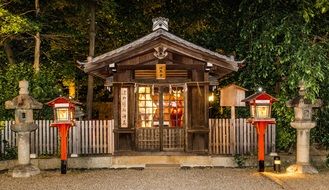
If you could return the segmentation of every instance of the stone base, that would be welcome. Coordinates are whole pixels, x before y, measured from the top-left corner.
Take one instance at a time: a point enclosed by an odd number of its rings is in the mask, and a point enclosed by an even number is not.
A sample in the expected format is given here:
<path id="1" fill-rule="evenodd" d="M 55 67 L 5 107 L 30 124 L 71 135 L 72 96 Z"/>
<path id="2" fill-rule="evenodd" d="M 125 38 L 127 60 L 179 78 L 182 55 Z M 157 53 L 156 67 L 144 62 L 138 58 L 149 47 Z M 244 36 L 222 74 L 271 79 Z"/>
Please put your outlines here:
<path id="1" fill-rule="evenodd" d="M 40 169 L 37 167 L 31 164 L 27 164 L 29 165 L 19 165 L 15 166 L 12 170 L 9 171 L 9 174 L 13 177 L 30 177 L 34 175 L 36 175 L 40 173 Z"/>
<path id="2" fill-rule="evenodd" d="M 305 165 L 301 164 L 295 164 L 290 166 L 286 169 L 287 173 L 296 173 L 313 174 L 317 174 L 318 172 L 318 170 L 312 166 L 308 164 Z"/>

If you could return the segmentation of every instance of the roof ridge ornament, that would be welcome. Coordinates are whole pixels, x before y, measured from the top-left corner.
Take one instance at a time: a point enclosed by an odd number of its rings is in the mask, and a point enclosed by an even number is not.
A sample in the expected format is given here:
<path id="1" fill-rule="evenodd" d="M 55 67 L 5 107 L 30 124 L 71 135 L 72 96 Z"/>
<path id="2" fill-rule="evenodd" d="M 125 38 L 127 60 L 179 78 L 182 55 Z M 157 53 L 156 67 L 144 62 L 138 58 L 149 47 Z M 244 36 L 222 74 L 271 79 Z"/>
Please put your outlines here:
<path id="1" fill-rule="evenodd" d="M 169 30 L 169 28 L 168 24 L 169 20 L 168 18 L 161 17 L 157 17 L 153 19 L 152 18 L 153 25 L 152 30 L 154 31 L 159 29 L 163 29 L 167 31 Z"/>
<path id="2" fill-rule="evenodd" d="M 163 46 L 159 46 L 155 48 L 153 49 L 155 49 L 154 56 L 159 59 L 160 59 L 160 60 L 165 58 L 168 54 L 168 52 L 166 52 L 167 48 Z"/>

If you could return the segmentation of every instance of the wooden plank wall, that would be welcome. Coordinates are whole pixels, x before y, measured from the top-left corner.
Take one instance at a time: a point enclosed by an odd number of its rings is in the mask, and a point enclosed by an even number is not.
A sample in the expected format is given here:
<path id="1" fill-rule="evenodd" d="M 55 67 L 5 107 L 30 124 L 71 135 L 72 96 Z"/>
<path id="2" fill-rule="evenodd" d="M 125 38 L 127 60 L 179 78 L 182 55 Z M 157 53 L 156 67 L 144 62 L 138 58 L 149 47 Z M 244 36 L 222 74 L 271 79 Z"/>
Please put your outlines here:
<path id="1" fill-rule="evenodd" d="M 113 154 L 114 150 L 114 133 L 113 135 L 114 124 L 113 120 L 91 120 L 89 121 L 77 121 L 76 126 L 70 128 L 68 143 L 68 155 L 75 154 L 81 155 L 98 154 Z M 51 120 L 38 120 L 34 122 L 40 127 L 35 131 L 31 132 L 30 141 L 30 148 L 31 154 L 35 154 L 39 156 L 46 155 L 55 155 L 59 154 L 59 139 L 58 132 L 57 128 L 50 127 Z M 6 126 L 5 129 L 0 132 L 0 154 L 4 153 L 4 145 L 3 140 L 8 141 L 10 147 L 16 146 L 16 133 L 10 130 L 10 125 L 14 122 L 10 121 L 5 121 Z"/>
<path id="2" fill-rule="evenodd" d="M 250 154 L 257 155 L 257 136 L 255 127 L 248 123 L 246 119 L 239 118 L 241 119 L 235 119 L 235 129 L 230 125 L 230 119 L 210 119 L 209 122 L 210 127 L 209 140 L 209 145 L 210 153 L 213 154 L 227 155 L 242 154 Z M 275 150 L 276 129 L 274 124 L 267 126 L 265 137 L 265 153 L 268 154 Z M 234 139 L 230 139 L 233 137 Z M 233 135 L 230 134 L 233 133 Z"/>
<path id="3" fill-rule="evenodd" d="M 210 127 L 209 140 L 209 146 L 210 154 L 226 155 L 235 154 L 257 154 L 257 136 L 255 127 L 250 125 L 245 119 L 235 119 L 235 129 L 230 128 L 230 119 L 210 119 L 209 122 Z M 113 131 L 114 127 L 114 120 L 95 120 L 91 121 L 76 121 L 76 127 L 70 128 L 69 139 L 69 154 L 87 155 L 94 154 L 113 154 L 114 150 L 114 135 Z M 31 133 L 30 144 L 31 154 L 42 155 L 54 155 L 58 154 L 59 146 L 58 134 L 57 129 L 49 126 L 52 121 L 46 120 L 34 121 L 40 127 L 35 131 Z M 12 147 L 16 146 L 16 134 L 10 130 L 10 125 L 14 122 L 10 121 L 5 121 L 6 128 L 0 132 L 0 154 L 4 152 L 4 145 L 3 140 L 8 141 L 8 145 Z M 265 150 L 266 154 L 275 151 L 275 146 L 276 130 L 275 125 L 271 125 L 266 129 L 265 142 Z M 146 136 L 138 136 L 143 139 L 140 145 L 142 147 L 148 147 L 145 149 L 158 149 L 159 144 L 154 145 L 154 141 L 158 141 L 158 135 L 154 134 L 149 134 L 148 136 L 152 136 L 152 139 L 145 139 Z M 144 135 L 144 133 L 139 135 Z"/>

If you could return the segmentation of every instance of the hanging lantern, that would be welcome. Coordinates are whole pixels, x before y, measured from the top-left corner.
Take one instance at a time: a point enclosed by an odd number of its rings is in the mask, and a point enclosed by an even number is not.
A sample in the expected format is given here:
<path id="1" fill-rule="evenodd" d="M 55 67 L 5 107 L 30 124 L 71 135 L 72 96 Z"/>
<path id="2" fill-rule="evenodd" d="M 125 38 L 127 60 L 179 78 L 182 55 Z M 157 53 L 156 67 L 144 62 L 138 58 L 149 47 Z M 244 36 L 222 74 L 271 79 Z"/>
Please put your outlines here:
<path id="1" fill-rule="evenodd" d="M 208 98 L 209 102 L 213 102 L 215 98 L 214 95 L 213 91 L 210 96 Z"/>
<path id="2" fill-rule="evenodd" d="M 244 102 L 248 102 L 250 105 L 250 112 L 251 118 L 258 119 L 270 119 L 271 117 L 271 111 L 272 103 L 278 100 L 265 92 L 259 92 L 257 93 L 256 93 L 241 101 Z"/>
<path id="3" fill-rule="evenodd" d="M 110 77 L 106 78 L 104 85 L 109 92 L 111 92 L 111 88 L 113 85 L 113 77 Z"/>
<path id="4" fill-rule="evenodd" d="M 70 124 L 74 123 L 74 118 L 75 106 L 76 106 L 74 102 L 73 103 L 70 99 L 63 97 L 59 97 L 54 100 L 50 102 L 48 102 L 48 105 L 52 106 L 54 110 L 54 122 L 52 125 L 60 124 L 64 124 L 66 123 Z"/>

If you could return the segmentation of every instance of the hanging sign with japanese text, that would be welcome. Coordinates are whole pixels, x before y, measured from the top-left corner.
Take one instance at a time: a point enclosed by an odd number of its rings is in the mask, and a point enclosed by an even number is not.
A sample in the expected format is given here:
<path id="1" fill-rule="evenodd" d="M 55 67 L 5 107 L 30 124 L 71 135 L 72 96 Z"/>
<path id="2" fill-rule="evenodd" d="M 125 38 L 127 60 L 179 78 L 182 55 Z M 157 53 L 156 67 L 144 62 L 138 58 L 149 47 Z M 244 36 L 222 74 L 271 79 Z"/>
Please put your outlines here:
<path id="1" fill-rule="evenodd" d="M 121 95 L 120 93 L 121 101 L 120 100 L 121 107 L 120 105 L 121 109 L 121 128 L 128 128 L 128 88 L 121 88 Z"/>

